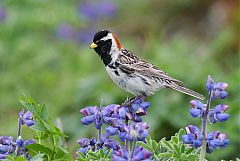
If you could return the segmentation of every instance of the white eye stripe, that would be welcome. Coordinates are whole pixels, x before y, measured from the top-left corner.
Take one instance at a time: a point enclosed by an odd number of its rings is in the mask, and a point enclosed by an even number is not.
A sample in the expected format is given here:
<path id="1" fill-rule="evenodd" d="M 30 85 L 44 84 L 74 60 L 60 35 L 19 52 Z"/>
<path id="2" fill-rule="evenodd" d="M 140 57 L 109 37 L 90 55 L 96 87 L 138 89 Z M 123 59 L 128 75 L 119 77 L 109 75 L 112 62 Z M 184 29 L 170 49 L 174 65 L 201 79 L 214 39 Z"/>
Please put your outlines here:
<path id="1" fill-rule="evenodd" d="M 101 39 L 99 39 L 105 41 L 109 39 L 113 39 L 113 37 L 111 33 L 107 33 L 109 34 Z"/>

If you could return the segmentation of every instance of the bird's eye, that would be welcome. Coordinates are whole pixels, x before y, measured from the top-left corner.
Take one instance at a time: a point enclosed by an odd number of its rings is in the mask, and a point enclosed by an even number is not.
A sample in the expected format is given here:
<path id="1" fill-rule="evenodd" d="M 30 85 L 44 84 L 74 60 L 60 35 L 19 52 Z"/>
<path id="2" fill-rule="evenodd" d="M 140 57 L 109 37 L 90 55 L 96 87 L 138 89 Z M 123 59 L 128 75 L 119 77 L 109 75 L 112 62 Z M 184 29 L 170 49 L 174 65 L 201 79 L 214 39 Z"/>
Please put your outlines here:
<path id="1" fill-rule="evenodd" d="M 94 43 L 99 43 L 99 40 L 98 40 Z"/>

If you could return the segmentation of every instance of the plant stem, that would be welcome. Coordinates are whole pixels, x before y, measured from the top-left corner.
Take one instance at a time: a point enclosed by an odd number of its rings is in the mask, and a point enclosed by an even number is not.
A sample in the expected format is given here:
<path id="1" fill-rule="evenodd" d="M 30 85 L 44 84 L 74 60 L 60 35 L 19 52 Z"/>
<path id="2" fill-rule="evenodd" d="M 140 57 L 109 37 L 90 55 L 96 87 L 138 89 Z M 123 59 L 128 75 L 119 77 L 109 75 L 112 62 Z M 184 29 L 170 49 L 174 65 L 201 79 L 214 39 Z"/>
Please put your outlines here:
<path id="1" fill-rule="evenodd" d="M 53 141 L 53 145 L 52 152 L 50 160 L 54 160 L 55 151 L 56 147 L 56 141 L 53 135 L 52 137 Z"/>
<path id="2" fill-rule="evenodd" d="M 202 128 L 203 140 L 201 148 L 199 161 L 203 161 L 205 160 L 206 150 L 206 145 L 207 137 L 206 139 L 207 131 L 207 118 L 210 107 L 211 99 L 212 91 L 209 91 L 208 97 L 206 110 L 203 116 L 202 121 Z"/>
<path id="3" fill-rule="evenodd" d="M 125 148 L 128 152 L 129 150 L 129 143 L 127 139 L 125 141 Z M 126 118 L 125 121 L 126 126 L 128 126 L 128 118 Z"/>
<path id="4" fill-rule="evenodd" d="M 133 144 L 131 156 L 131 159 L 133 157 L 135 148 L 136 146 L 136 139 L 134 139 Z"/>
<path id="5" fill-rule="evenodd" d="M 98 140 L 96 141 L 100 141 L 101 135 L 101 130 L 102 132 L 101 128 L 101 126 L 98 131 Z"/>
<path id="6" fill-rule="evenodd" d="M 101 129 L 102 125 L 98 130 L 98 136 L 97 141 L 100 141 L 102 130 Z M 100 102 L 99 113 L 101 113 L 101 110 L 103 106 L 103 99 L 100 99 Z M 101 119 L 102 119 L 102 118 L 101 117 Z"/>
<path id="7" fill-rule="evenodd" d="M 18 129 L 17 136 L 19 137 L 21 134 L 21 128 L 20 117 L 18 120 Z"/>

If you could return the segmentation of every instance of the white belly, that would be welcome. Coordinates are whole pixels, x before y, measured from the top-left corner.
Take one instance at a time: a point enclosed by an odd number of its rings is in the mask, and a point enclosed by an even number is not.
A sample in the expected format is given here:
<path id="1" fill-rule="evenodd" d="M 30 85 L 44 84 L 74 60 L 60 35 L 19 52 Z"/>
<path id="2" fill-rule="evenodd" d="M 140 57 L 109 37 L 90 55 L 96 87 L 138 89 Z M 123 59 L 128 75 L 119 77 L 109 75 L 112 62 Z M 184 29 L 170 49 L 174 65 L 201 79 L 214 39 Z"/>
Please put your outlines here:
<path id="1" fill-rule="evenodd" d="M 150 95 L 154 93 L 155 91 L 160 90 L 158 89 L 164 86 L 160 83 L 153 80 L 150 80 L 146 78 L 148 80 L 148 84 L 144 83 L 143 78 L 145 79 L 143 75 L 142 78 L 135 75 L 132 77 L 127 76 L 125 73 L 119 72 L 117 69 L 113 69 L 106 67 L 106 70 L 112 80 L 120 87 L 126 91 L 135 95 Z M 118 76 L 115 72 L 116 70 L 117 70 L 117 71 L 119 75 Z"/>

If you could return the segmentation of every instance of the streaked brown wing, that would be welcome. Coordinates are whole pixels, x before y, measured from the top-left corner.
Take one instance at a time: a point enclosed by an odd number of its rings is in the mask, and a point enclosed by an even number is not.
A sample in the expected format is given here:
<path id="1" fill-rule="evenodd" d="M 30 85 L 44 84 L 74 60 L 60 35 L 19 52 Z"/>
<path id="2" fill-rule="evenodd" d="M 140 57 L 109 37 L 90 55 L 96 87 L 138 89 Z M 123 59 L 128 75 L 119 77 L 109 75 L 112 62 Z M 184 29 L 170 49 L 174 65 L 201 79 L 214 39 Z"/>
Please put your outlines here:
<path id="1" fill-rule="evenodd" d="M 119 61 L 119 67 L 122 71 L 126 73 L 131 74 L 135 72 L 139 73 L 143 75 L 145 75 L 162 78 L 162 79 L 181 84 L 183 84 L 183 82 L 179 80 L 173 78 L 167 75 L 168 74 L 164 72 L 160 69 L 154 65 L 146 61 L 142 60 L 136 56 L 131 53 L 128 53 L 128 55 L 119 55 L 118 59 Z"/>

